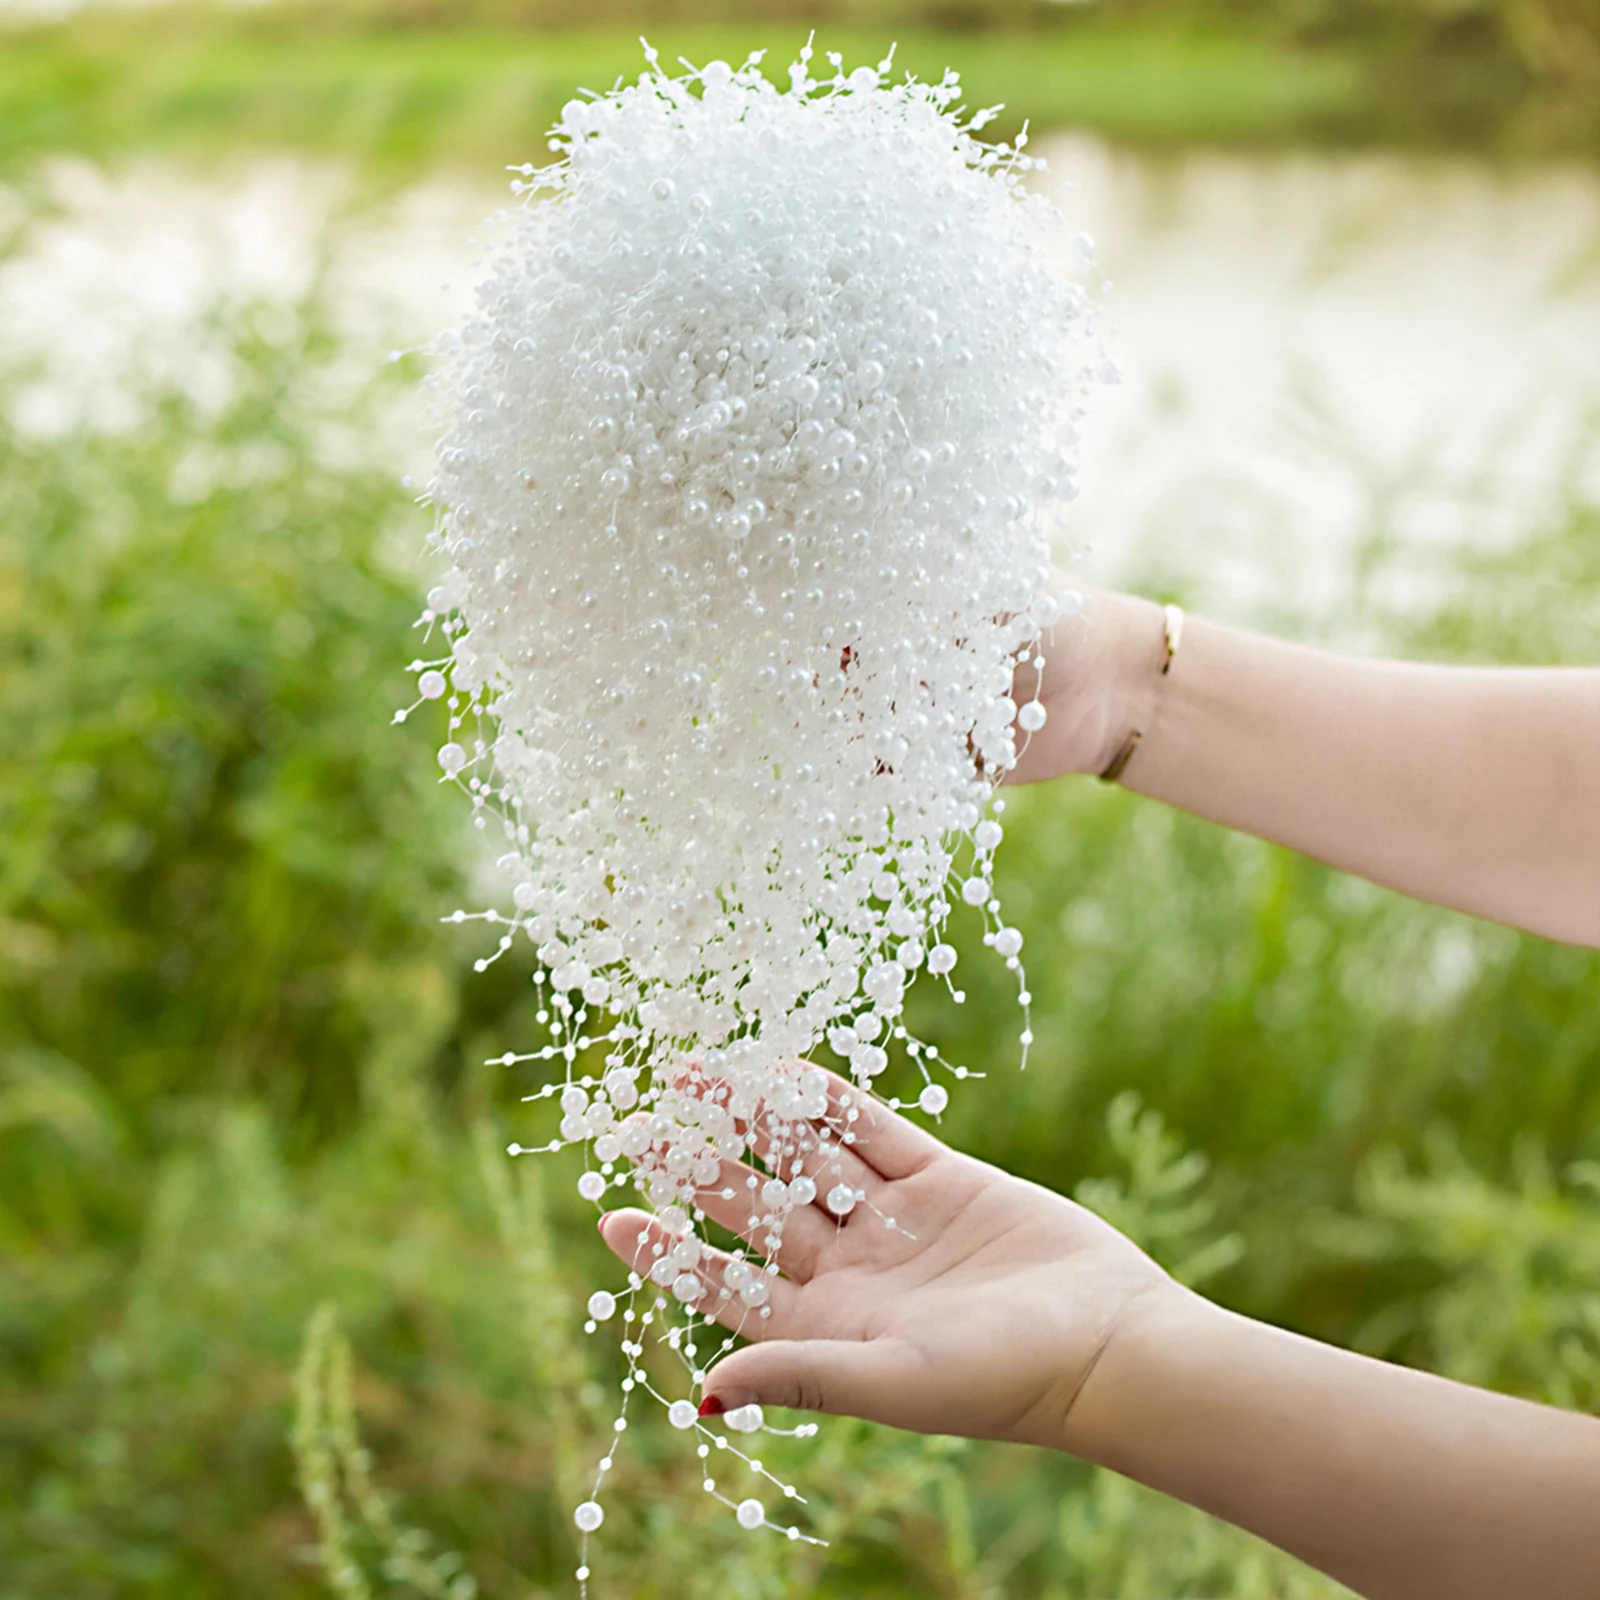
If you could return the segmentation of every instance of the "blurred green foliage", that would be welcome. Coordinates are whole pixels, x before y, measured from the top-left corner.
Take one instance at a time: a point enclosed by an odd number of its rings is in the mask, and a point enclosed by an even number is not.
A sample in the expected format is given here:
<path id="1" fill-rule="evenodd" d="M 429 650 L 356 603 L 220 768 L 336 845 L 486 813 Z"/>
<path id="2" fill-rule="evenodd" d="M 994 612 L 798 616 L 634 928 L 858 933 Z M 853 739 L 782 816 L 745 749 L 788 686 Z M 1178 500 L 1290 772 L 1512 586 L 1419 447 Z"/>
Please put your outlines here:
<path id="1" fill-rule="evenodd" d="M 387 544 L 410 537 L 415 514 L 390 476 L 329 463 L 339 441 L 304 416 L 306 374 L 334 353 L 328 336 L 246 309 L 221 311 L 229 369 L 217 382 L 232 395 L 219 411 L 176 391 L 157 396 L 135 429 L 38 443 L 0 432 L 0 716 L 4 716 L 0 822 L 7 843 L 0 885 L 0 1015 L 7 1040 L 26 1040 L 33 1079 L 82 1068 L 134 1123 L 124 1131 L 143 1143 L 171 1100 L 201 1085 L 261 1097 L 283 1116 L 320 1125 L 350 1112 L 354 1061 L 387 1035 L 421 1025 L 410 1013 L 451 1007 L 430 980 L 437 941 L 418 922 L 417 907 L 434 904 L 453 878 L 454 813 L 385 722 L 407 687 L 399 647 L 416 612 L 412 584 L 389 565 Z M 433 835 L 441 847 L 419 852 L 413 842 Z"/>
<path id="2" fill-rule="evenodd" d="M 285 0 L 252 7 L 196 2 L 130 10 L 97 8 L 45 25 L 14 25 L 0 35 L 0 169 L 54 149 L 113 155 L 133 147 L 291 145 L 360 154 L 377 170 L 429 160 L 540 159 L 546 130 L 577 84 L 599 89 L 642 70 L 637 35 L 647 31 L 666 59 L 737 58 L 762 48 L 779 75 L 810 27 L 852 61 L 875 61 L 897 40 L 897 64 L 927 78 L 957 66 L 974 105 L 1006 104 L 994 134 L 1010 137 L 1023 123 L 1085 126 L 1144 144 L 1421 141 L 1517 151 L 1600 149 L 1600 14 L 1589 0 L 1103 0 L 1071 4 L 1039 0 L 596 0 L 576 14 L 568 0 Z"/>
<path id="3" fill-rule="evenodd" d="M 523 1079 L 484 1060 L 533 1037 L 525 977 L 507 962 L 476 976 L 472 935 L 438 920 L 472 894 L 474 842 L 457 797 L 435 784 L 428 727 L 388 725 L 406 691 L 422 517 L 388 476 L 363 464 L 394 396 L 383 384 L 352 403 L 335 377 L 341 352 L 313 315 L 227 306 L 213 327 L 224 401 L 159 388 L 126 430 L 29 437 L 0 422 L 0 1578 L 7 1600 L 400 1595 L 526 1597 L 572 1593 L 572 1507 L 608 1434 L 616 1368 L 607 1343 L 580 1333 L 578 1300 L 610 1273 L 564 1157 L 509 1162 L 503 1144 L 530 1131 Z M 1564 1405 L 1600 1405 L 1600 956 L 1469 923 L 1098 786 L 1069 784 L 1010 796 L 1000 887 L 1027 945 L 1038 1045 L 1018 1073 L 1014 993 L 974 940 L 964 955 L 966 1005 L 916 990 L 917 1024 L 989 1079 L 958 1098 L 945 1130 L 966 1148 L 1089 1201 L 1208 1294 L 1307 1332 Z M 835 1420 L 808 1446 L 773 1440 L 769 1458 L 815 1495 L 805 1514 L 827 1551 L 748 1537 L 698 1489 L 699 1463 L 647 1417 L 629 1433 L 594 1560 L 601 1593 L 680 1600 L 742 1596 L 1327 1597 L 1337 1589 L 1245 1536 L 1115 1478 L 1022 1450 L 918 1440 Z M 1440 559 L 1429 616 L 1384 612 L 1384 574 L 1401 556 L 1375 532 L 1352 576 L 1352 605 L 1397 648 L 1465 659 L 1582 659 L 1600 605 L 1600 514 L 1575 479 L 1564 513 L 1516 552 Z"/>
<path id="4" fill-rule="evenodd" d="M 521 30 L 491 23 L 409 28 L 332 13 L 284 15 L 271 11 L 97 17 L 8 38 L 0 68 L 0 161 L 13 163 L 47 148 L 109 153 L 131 146 L 173 147 L 216 138 L 226 145 L 289 145 L 359 153 L 379 173 L 424 161 L 541 160 L 547 130 L 578 85 L 601 90 L 644 69 L 637 27 Z M 1247 143 L 1359 126 L 1378 114 L 1358 63 L 1341 51 L 1299 53 L 1257 29 L 1239 35 L 1107 27 L 1068 34 L 982 33 L 956 38 L 920 25 L 889 28 L 852 14 L 825 29 L 820 43 L 855 62 L 876 61 L 896 42 L 896 66 L 934 80 L 956 65 L 974 105 L 1008 103 L 996 131 L 1013 135 L 1024 121 L 1090 124 L 1127 138 L 1166 143 L 1188 138 Z M 753 49 L 769 49 L 767 68 L 779 78 L 808 33 L 808 23 L 750 18 L 712 23 L 669 23 L 648 30 L 664 61 L 744 57 Z"/>

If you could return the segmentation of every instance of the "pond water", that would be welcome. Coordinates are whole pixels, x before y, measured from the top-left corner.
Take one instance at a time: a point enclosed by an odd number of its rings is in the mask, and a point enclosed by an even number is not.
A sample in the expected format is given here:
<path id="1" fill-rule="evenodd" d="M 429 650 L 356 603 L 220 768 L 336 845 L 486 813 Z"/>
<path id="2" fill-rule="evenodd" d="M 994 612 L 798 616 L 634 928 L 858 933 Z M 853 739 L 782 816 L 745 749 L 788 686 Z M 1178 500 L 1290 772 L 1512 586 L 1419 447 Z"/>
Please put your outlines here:
<path id="1" fill-rule="evenodd" d="M 1353 541 L 1384 533 L 1422 550 L 1437 541 L 1508 539 L 1539 523 L 1575 486 L 1600 498 L 1600 170 L 1575 164 L 1498 170 L 1470 160 L 1377 155 L 1195 153 L 1157 158 L 1067 133 L 1036 142 L 1071 221 L 1097 235 L 1123 383 L 1102 401 L 1088 431 L 1082 494 L 1062 540 L 1088 549 L 1087 570 L 1108 579 L 1131 571 L 1240 613 L 1281 615 L 1310 609 L 1339 582 Z M 134 160 L 110 172 L 63 160 L 37 175 L 33 202 L 0 196 L 0 227 L 20 228 L 18 245 L 0 267 L 0 348 L 36 363 L 36 375 L 7 398 L 28 426 L 51 429 L 82 413 L 111 426 L 126 412 L 129 374 L 164 369 L 200 386 L 222 379 L 197 330 L 198 317 L 221 293 L 292 297 L 319 283 L 348 341 L 352 373 L 379 362 L 390 347 L 418 347 L 458 315 L 472 274 L 466 241 L 483 215 L 508 201 L 497 175 L 430 174 L 379 201 L 360 200 L 352 175 L 336 165 L 276 156 L 203 173 L 164 161 Z M 429 444 L 418 409 L 396 471 L 419 468 Z"/>

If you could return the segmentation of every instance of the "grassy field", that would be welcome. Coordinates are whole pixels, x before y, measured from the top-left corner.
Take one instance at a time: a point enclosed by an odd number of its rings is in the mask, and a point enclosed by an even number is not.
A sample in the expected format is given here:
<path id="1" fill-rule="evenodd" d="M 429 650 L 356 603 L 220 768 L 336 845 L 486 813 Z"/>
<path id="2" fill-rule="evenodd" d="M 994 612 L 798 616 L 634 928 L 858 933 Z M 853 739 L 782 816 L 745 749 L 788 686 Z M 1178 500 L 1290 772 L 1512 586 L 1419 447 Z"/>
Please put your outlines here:
<path id="1" fill-rule="evenodd" d="M 221 412 L 157 393 L 132 431 L 34 440 L 0 429 L 0 1204 L 0 1585 L 8 1600 L 394 1595 L 528 1597 L 571 1592 L 570 1504 L 608 1424 L 613 1352 L 577 1331 L 576 1299 L 608 1272 L 565 1161 L 505 1161 L 507 1138 L 538 1136 L 516 1100 L 527 1084 L 484 1060 L 533 1037 L 525 973 L 472 974 L 473 941 L 437 920 L 470 894 L 460 811 L 429 778 L 428 730 L 386 725 L 402 696 L 413 578 L 390 563 L 419 536 L 417 512 L 388 477 L 329 461 L 320 441 L 361 414 L 317 409 L 337 346 L 316 325 L 232 308 L 216 325 L 238 389 Z M 1000 877 L 1009 912 L 1028 935 L 1038 1048 L 1019 1075 L 1005 978 L 972 949 L 965 1009 L 918 996 L 920 1025 L 989 1078 L 960 1096 L 946 1126 L 966 1148 L 1089 1200 L 1187 1277 L 1230 1303 L 1311 1333 L 1565 1405 L 1600 1405 L 1600 958 L 1434 912 L 1096 785 L 1068 785 L 1015 798 Z M 816 1444 L 772 1453 L 811 1490 L 826 1553 L 747 1538 L 694 1488 L 693 1462 L 666 1428 L 635 1428 L 596 1561 L 605 1594 L 692 1600 L 738 1596 L 1325 1597 L 1336 1589 L 1241 1535 L 1112 1478 L 1025 1451 L 912 1439 L 835 1421 Z M 1433 617 L 1366 617 L 1411 652 L 1483 659 L 1590 658 L 1600 574 L 1600 509 L 1578 496 L 1514 556 L 1441 565 Z"/>
<path id="2" fill-rule="evenodd" d="M 356 155 L 379 169 L 438 161 L 539 158 L 550 121 L 579 84 L 602 89 L 642 68 L 636 27 L 531 29 L 489 24 L 394 26 L 350 16 L 344 7 L 320 11 L 176 8 L 149 13 L 93 12 L 61 25 L 12 30 L 0 50 L 0 171 L 47 150 L 110 156 L 135 148 L 176 149 L 192 160 L 238 147 L 283 144 Z M 1028 118 L 1040 126 L 1079 125 L 1150 145 L 1417 142 L 1569 148 L 1594 144 L 1593 97 L 1540 82 L 1495 53 L 1427 54 L 1403 37 L 1301 37 L 1266 19 L 1231 24 L 1202 12 L 1124 21 L 1097 13 L 1038 30 L 948 30 L 904 19 L 825 26 L 821 41 L 853 61 L 876 60 L 896 41 L 898 64 L 928 78 L 956 65 L 975 105 L 1007 104 L 996 131 L 1010 135 Z M 799 21 L 650 26 L 664 59 L 742 58 L 752 49 L 769 49 L 768 66 L 781 73 L 807 31 Z"/>

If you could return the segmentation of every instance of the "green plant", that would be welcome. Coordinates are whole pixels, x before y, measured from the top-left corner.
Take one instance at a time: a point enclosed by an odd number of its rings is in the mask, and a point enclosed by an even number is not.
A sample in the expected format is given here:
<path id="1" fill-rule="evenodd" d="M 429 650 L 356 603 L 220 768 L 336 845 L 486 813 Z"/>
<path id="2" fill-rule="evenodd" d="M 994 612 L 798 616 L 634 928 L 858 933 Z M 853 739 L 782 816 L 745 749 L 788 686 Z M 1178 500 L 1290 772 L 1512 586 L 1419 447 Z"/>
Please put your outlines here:
<path id="1" fill-rule="evenodd" d="M 413 1027 L 420 963 L 451 965 L 429 915 L 459 879 L 463 851 L 425 763 L 386 724 L 406 692 L 402 653 L 413 613 L 412 583 L 396 555 L 417 537 L 406 494 L 376 468 L 332 464 L 330 433 L 376 419 L 379 396 L 357 394 L 339 420 L 315 396 L 338 354 L 319 322 L 249 306 L 220 308 L 214 322 L 228 396 L 218 410 L 177 389 L 151 394 L 129 430 L 32 439 L 0 419 L 0 826 L 8 842 L 0 877 L 0 1053 L 21 1050 L 90 1072 L 138 1138 L 157 1138 L 196 1087 L 264 1096 L 298 1127 L 328 1129 L 354 1114 L 360 1062 L 392 1026 Z"/>
<path id="2" fill-rule="evenodd" d="M 400 1524 L 391 1496 L 379 1490 L 371 1477 L 372 1458 L 359 1437 L 352 1394 L 351 1351 L 331 1304 L 318 1307 L 308 1324 L 297 1374 L 293 1442 L 301 1492 L 317 1526 L 322 1571 L 333 1593 L 365 1600 L 374 1592 L 355 1550 L 358 1543 L 371 1544 L 383 1580 L 432 1600 L 475 1600 L 476 1583 L 454 1551 L 428 1555 L 431 1538 L 425 1531 Z"/>
<path id="3" fill-rule="evenodd" d="M 1587 1411 L 1600 1406 L 1600 1163 L 1579 1160 L 1558 1175 L 1537 1138 L 1514 1137 L 1509 1180 L 1496 1183 L 1467 1162 L 1448 1126 L 1431 1129 L 1423 1163 L 1411 1168 L 1392 1150 L 1375 1151 L 1359 1175 L 1356 1213 L 1324 1220 L 1318 1238 L 1330 1255 L 1389 1279 L 1392 1288 L 1386 1302 L 1356 1334 L 1359 1347 L 1475 1383 Z"/>
<path id="4" fill-rule="evenodd" d="M 525 1042 L 525 971 L 471 972 L 472 941 L 439 920 L 465 895 L 471 848 L 430 774 L 426 733 L 390 728 L 411 632 L 416 508 L 366 460 L 388 391 L 327 406 L 342 351 L 315 315 L 233 307 L 214 319 L 211 356 L 232 376 L 225 404 L 147 392 L 125 433 L 26 436 L 0 421 L 0 1175 L 0 1567 L 8 1600 L 308 1600 L 327 1591 L 321 1545 L 359 1562 L 374 1595 L 407 1585 L 382 1570 L 412 1524 L 460 1555 L 485 1600 L 571 1594 L 571 1507 L 609 1428 L 616 1363 L 570 1308 L 611 1270 L 562 1156 L 511 1162 L 499 1152 L 530 1131 L 526 1076 L 485 1062 Z M 915 990 L 918 1027 L 988 1079 L 955 1099 L 943 1130 L 966 1149 L 1094 1203 L 1205 1292 L 1291 1327 L 1564 1404 L 1597 1404 L 1593 1163 L 1600 1159 L 1600 958 L 1436 912 L 1123 795 L 1089 785 L 1010 797 L 1001 893 L 1025 933 L 1038 1045 L 1017 1072 L 1013 992 L 969 949 L 964 1007 Z M 632 1427 L 595 1557 L 598 1594 L 678 1600 L 880 1597 L 1324 1596 L 1336 1592 L 1276 1552 L 1133 1486 L 1033 1452 L 907 1437 L 827 1418 L 819 1438 L 772 1459 L 815 1497 L 804 1513 L 827 1551 L 750 1537 L 697 1488 L 702 1468 L 668 1429 Z M 1509 553 L 1439 557 L 1426 615 L 1383 608 L 1401 552 L 1377 540 L 1351 612 L 1400 650 L 1462 659 L 1592 657 L 1600 518 L 1580 459 L 1537 535 Z M 298 1409 L 302 1474 L 340 1508 L 337 1538 L 304 1507 L 291 1443 Z"/>
<path id="5" fill-rule="evenodd" d="M 1126 1170 L 1126 1175 L 1081 1180 L 1073 1196 L 1147 1250 L 1182 1283 L 1194 1289 L 1236 1264 L 1244 1254 L 1244 1239 L 1237 1233 L 1217 1233 L 1215 1225 L 1216 1206 L 1202 1189 L 1210 1163 L 1200 1151 L 1185 1151 L 1180 1141 L 1168 1131 L 1158 1111 L 1143 1106 L 1138 1092 L 1130 1089 L 1114 1097 L 1107 1110 L 1106 1123 L 1110 1147 Z"/>

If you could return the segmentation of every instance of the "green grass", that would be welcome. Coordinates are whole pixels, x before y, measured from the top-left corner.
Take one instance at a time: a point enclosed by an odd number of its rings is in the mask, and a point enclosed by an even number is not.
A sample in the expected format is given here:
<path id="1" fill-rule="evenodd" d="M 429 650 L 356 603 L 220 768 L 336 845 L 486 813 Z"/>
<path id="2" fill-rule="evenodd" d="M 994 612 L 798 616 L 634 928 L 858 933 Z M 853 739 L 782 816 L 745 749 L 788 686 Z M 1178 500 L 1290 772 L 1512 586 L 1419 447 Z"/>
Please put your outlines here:
<path id="1" fill-rule="evenodd" d="M 350 153 L 380 164 L 541 159 L 546 128 L 580 85 L 602 90 L 643 67 L 635 30 L 529 32 L 487 29 L 385 30 L 275 24 L 270 17 L 200 15 L 169 17 L 103 15 L 6 37 L 0 56 L 0 164 L 59 149 L 110 157 L 134 147 L 200 152 L 264 144 Z M 1297 51 L 1260 30 L 1228 33 L 1099 24 L 1042 33 L 945 34 L 922 28 L 827 28 L 821 42 L 855 62 L 878 59 L 897 38 L 897 64 L 927 78 L 957 66 L 974 105 L 1004 102 L 1010 110 L 998 129 L 1013 133 L 1027 117 L 1040 126 L 1085 125 L 1135 141 L 1261 143 L 1370 133 L 1386 116 L 1376 72 L 1348 50 Z M 806 35 L 801 27 L 769 25 L 663 28 L 650 34 L 665 59 L 743 58 L 750 49 L 769 48 L 768 67 L 780 73 Z"/>
<path id="2" fill-rule="evenodd" d="M 574 1306 L 610 1273 L 566 1159 L 507 1161 L 504 1142 L 542 1135 L 518 1098 L 531 1081 L 484 1061 L 534 1038 L 525 971 L 472 972 L 473 939 L 436 919 L 471 896 L 461 807 L 430 778 L 430 729 L 388 726 L 412 648 L 413 575 L 393 558 L 421 536 L 421 515 L 385 476 L 328 458 L 330 429 L 381 425 L 383 395 L 325 410 L 337 345 L 309 321 L 228 307 L 213 328 L 236 388 L 222 410 L 158 392 L 127 432 L 29 439 L 0 424 L 0 1144 L 0 1588 L 9 1600 L 269 1600 L 338 1592 L 513 1599 L 572 1593 L 571 1504 L 610 1424 L 614 1353 L 580 1331 Z M 1430 910 L 1120 793 L 1072 783 L 1012 797 L 1000 885 L 1027 938 L 1038 1047 L 1020 1075 L 1007 976 L 970 940 L 964 1008 L 914 990 L 919 1027 L 989 1078 L 958 1096 L 945 1129 L 962 1147 L 1086 1199 L 1224 1301 L 1317 1335 L 1565 1405 L 1600 1406 L 1600 958 Z M 695 1464 L 664 1425 L 631 1429 L 596 1562 L 606 1593 L 637 1600 L 934 1595 L 960 1600 L 1102 1600 L 1200 1593 L 1226 1600 L 1330 1600 L 1334 1587 L 1248 1538 L 1121 1481 L 1028 1451 L 918 1440 L 835 1420 L 813 1446 L 773 1448 L 809 1492 L 826 1553 L 746 1537 L 698 1490 Z M 1600 511 L 1578 488 L 1534 540 L 1507 555 L 1438 557 L 1431 616 L 1361 613 L 1397 649 L 1457 658 L 1584 660 L 1600 585 Z M 1356 593 L 1379 596 L 1396 549 L 1374 537 Z"/>

